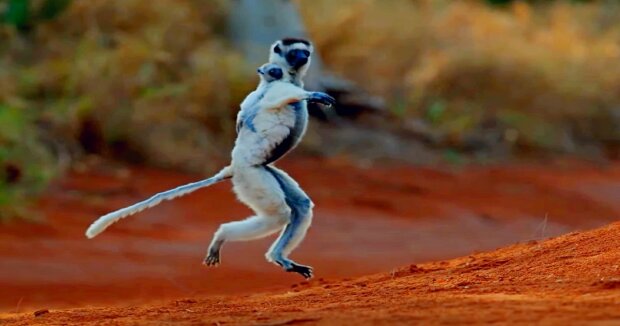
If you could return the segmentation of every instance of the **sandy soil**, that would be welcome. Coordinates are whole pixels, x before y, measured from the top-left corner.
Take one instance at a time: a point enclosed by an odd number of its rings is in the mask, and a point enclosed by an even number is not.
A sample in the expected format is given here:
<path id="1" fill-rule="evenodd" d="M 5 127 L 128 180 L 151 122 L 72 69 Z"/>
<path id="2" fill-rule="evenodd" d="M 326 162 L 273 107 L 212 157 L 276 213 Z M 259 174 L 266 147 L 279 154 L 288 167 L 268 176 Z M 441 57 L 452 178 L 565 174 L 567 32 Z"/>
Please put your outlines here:
<path id="1" fill-rule="evenodd" d="M 337 323 L 431 321 L 438 322 L 545 322 L 557 324 L 574 321 L 620 322 L 620 224 L 593 231 L 571 234 L 543 242 L 535 240 L 606 225 L 620 217 L 620 165 L 594 166 L 578 163 L 484 167 L 421 169 L 398 167 L 364 169 L 337 161 L 297 160 L 283 166 L 296 177 L 316 202 L 315 223 L 306 241 L 293 257 L 316 268 L 316 277 L 310 284 L 263 261 L 263 254 L 271 240 L 226 245 L 223 254 L 223 266 L 211 270 L 200 265 L 210 237 L 219 223 L 249 215 L 249 211 L 235 201 L 227 184 L 221 184 L 121 222 L 91 242 L 82 237 L 86 226 L 99 215 L 198 177 L 150 169 L 97 169 L 73 174 L 55 186 L 41 203 L 48 222 L 37 224 L 19 222 L 0 228 L 0 323 L 18 324 L 43 323 L 158 323 L 163 322 L 257 324 Z M 474 253 L 518 242 L 522 244 L 487 253 Z M 465 256 L 454 260 L 421 264 L 457 256 Z M 36 318 L 34 310 L 50 309 Z"/>
<path id="2" fill-rule="evenodd" d="M 292 287 L 287 291 L 241 296 L 210 297 L 198 299 L 180 299 L 166 304 L 118 308 L 89 308 L 54 311 L 36 317 L 32 314 L 11 315 L 4 321 L 18 325 L 58 323 L 95 324 L 154 324 L 163 323 L 196 324 L 284 325 L 297 324 L 389 324 L 418 322 L 431 323 L 494 323 L 531 324 L 536 322 L 561 325 L 589 323 L 602 324 L 620 324 L 620 222 L 604 228 L 582 233 L 574 233 L 544 242 L 533 241 L 499 250 L 447 261 L 409 266 L 391 272 L 343 281 L 317 281 Z"/>

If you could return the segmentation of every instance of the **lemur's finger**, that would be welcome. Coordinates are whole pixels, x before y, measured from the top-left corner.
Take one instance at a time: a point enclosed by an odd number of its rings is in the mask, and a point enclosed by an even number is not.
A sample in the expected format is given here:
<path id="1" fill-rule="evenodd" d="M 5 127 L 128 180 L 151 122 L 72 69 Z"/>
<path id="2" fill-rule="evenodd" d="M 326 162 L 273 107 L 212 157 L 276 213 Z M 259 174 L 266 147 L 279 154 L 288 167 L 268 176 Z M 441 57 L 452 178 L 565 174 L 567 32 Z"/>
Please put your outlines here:
<path id="1" fill-rule="evenodd" d="M 313 92 L 308 100 L 307 101 L 320 103 L 325 105 L 330 106 L 334 105 L 336 102 L 335 98 L 325 93 L 321 92 Z"/>

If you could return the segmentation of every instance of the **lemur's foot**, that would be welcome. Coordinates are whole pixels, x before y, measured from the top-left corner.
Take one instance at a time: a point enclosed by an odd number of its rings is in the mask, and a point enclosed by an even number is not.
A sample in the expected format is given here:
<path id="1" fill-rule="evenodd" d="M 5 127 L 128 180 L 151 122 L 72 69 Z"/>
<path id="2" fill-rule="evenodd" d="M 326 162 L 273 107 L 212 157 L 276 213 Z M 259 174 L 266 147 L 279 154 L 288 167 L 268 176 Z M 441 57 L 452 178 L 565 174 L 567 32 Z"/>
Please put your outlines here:
<path id="1" fill-rule="evenodd" d="M 209 252 L 207 256 L 203 262 L 203 264 L 207 266 L 211 266 L 215 267 L 219 265 L 220 263 L 220 254 L 219 250 L 209 250 Z"/>
<path id="2" fill-rule="evenodd" d="M 208 249 L 208 253 L 203 262 L 204 265 L 208 266 L 212 266 L 217 267 L 220 263 L 220 252 L 221 248 L 224 243 L 224 240 L 218 239 L 220 240 L 214 240 L 211 244 Z"/>
<path id="3" fill-rule="evenodd" d="M 336 102 L 335 98 L 325 93 L 321 92 L 312 92 L 310 97 L 307 101 L 319 103 L 329 106 L 333 106 Z"/>
<path id="4" fill-rule="evenodd" d="M 278 265 L 288 272 L 294 272 L 299 274 L 303 276 L 304 278 L 309 279 L 313 277 L 313 268 L 310 266 L 301 265 L 287 258 L 282 257 L 280 254 L 275 254 L 272 252 L 268 252 L 266 255 L 267 260 L 274 263 Z"/>
<path id="5" fill-rule="evenodd" d="M 289 272 L 295 272 L 301 275 L 306 279 L 309 279 L 313 277 L 313 268 L 310 266 L 301 265 L 294 263 L 292 263 L 291 267 L 287 268 L 286 271 Z"/>

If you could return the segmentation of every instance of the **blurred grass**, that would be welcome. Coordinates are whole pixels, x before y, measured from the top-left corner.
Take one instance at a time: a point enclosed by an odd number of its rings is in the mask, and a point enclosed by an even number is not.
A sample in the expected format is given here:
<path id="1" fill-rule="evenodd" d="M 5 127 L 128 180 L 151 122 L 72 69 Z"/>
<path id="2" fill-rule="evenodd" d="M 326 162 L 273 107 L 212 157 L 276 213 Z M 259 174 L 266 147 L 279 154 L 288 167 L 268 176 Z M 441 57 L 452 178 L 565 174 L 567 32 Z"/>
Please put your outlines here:
<path id="1" fill-rule="evenodd" d="M 66 0 L 33 0 L 29 3 L 38 10 L 24 11 L 24 0 L 0 0 L 0 77 L 0 218 L 21 212 L 20 205 L 70 162 L 87 154 L 109 155 L 166 167 L 197 171 L 211 171 L 227 160 L 234 136 L 234 118 L 240 101 L 256 83 L 254 72 L 229 45 L 224 34 L 228 1 L 178 0 L 74 0 L 65 9 Z M 328 68 L 386 98 L 397 123 L 418 120 L 442 136 L 448 146 L 440 150 L 448 161 L 461 161 L 461 153 L 454 151 L 469 139 L 490 137 L 513 150 L 533 149 L 551 152 L 581 152 L 584 148 L 595 151 L 620 142 L 620 4 L 615 1 L 550 1 L 516 2 L 494 7 L 483 1 L 409 0 L 298 0 L 310 34 Z M 12 2 L 20 10 L 6 16 Z"/>
<path id="2" fill-rule="evenodd" d="M 546 151 L 576 152 L 595 144 L 618 144 L 620 138 L 620 3 L 616 1 L 543 1 L 527 2 L 517 1 L 496 8 L 481 1 L 455 1 L 433 0 L 410 1 L 348 0 L 335 2 L 326 0 L 300 0 L 303 16 L 326 64 L 343 76 L 354 79 L 370 91 L 384 96 L 390 101 L 393 112 L 403 119 L 421 119 L 447 138 L 459 143 L 471 136 L 488 134 L 489 129 L 499 130 L 499 141 L 517 149 L 534 149 Z"/>
<path id="3" fill-rule="evenodd" d="M 34 113 L 0 104 L 0 187 L 0 221 L 16 215 L 25 217 L 32 216 L 28 210 L 28 195 L 43 189 L 52 176 L 54 163 L 53 159 L 42 141 L 37 138 L 41 135 L 34 122 Z"/>
<path id="4" fill-rule="evenodd" d="M 225 1 L 179 0 L 161 0 L 150 2 L 135 0 L 91 0 L 73 2 L 54 19 L 28 20 L 29 15 L 18 15 L 0 26 L 0 213 L 0 217 L 13 214 L 18 203 L 27 198 L 59 170 L 64 154 L 71 161 L 86 154 L 116 155 L 165 167 L 202 171 L 213 169 L 228 158 L 228 153 L 220 149 L 230 147 L 234 138 L 234 117 L 239 103 L 254 84 L 254 69 L 245 68 L 242 58 L 232 50 L 222 35 L 227 10 Z M 6 19 L 10 5 L 20 1 L 0 1 L 0 12 Z M 31 1 L 32 11 L 46 5 L 40 1 Z"/>

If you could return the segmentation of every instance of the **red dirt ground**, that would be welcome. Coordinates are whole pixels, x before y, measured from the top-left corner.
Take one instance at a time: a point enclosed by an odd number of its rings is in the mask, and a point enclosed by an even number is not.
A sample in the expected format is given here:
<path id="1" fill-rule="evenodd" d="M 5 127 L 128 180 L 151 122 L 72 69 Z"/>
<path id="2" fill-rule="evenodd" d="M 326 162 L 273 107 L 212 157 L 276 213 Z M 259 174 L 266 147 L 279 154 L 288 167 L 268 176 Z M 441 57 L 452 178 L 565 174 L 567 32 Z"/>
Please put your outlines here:
<path id="1" fill-rule="evenodd" d="M 84 229 L 99 215 L 198 177 L 151 169 L 96 169 L 83 173 L 74 173 L 57 184 L 41 202 L 47 221 L 40 224 L 19 222 L 0 228 L 0 324 L 63 323 L 154 324 L 168 322 L 272 325 L 306 323 L 333 324 L 385 323 L 419 321 L 452 323 L 471 322 L 542 322 L 554 324 L 582 321 L 620 324 L 620 224 L 541 242 L 535 240 L 605 225 L 620 218 L 620 165 L 593 166 L 580 163 L 552 163 L 545 165 L 525 165 L 427 169 L 399 167 L 364 169 L 343 162 L 305 159 L 283 165 L 304 187 L 317 204 L 313 229 L 292 258 L 315 267 L 316 279 L 308 283 L 265 262 L 262 255 L 271 240 L 227 245 L 223 251 L 223 265 L 213 270 L 200 265 L 211 235 L 219 223 L 249 215 L 249 211 L 235 201 L 227 182 L 121 221 L 93 241 L 83 238 Z M 492 252 L 470 254 L 520 241 L 525 243 Z M 448 261 L 422 264 L 418 263 L 466 255 L 470 256 Z M 33 310 L 51 309 L 35 319 Z"/>

